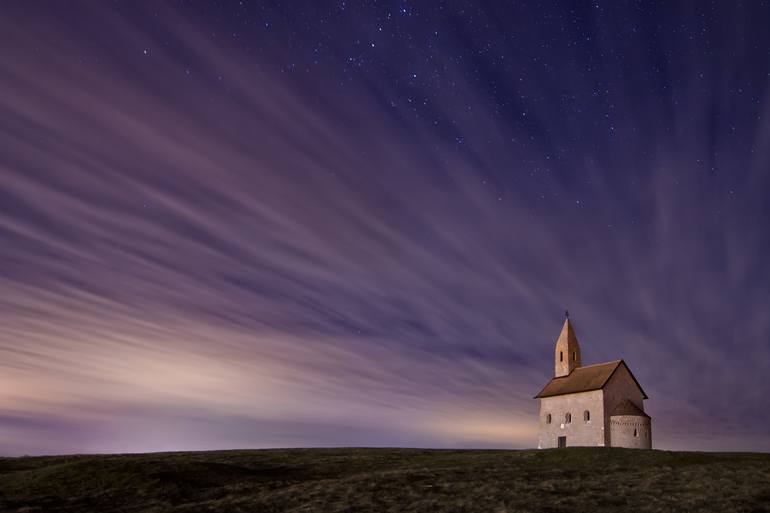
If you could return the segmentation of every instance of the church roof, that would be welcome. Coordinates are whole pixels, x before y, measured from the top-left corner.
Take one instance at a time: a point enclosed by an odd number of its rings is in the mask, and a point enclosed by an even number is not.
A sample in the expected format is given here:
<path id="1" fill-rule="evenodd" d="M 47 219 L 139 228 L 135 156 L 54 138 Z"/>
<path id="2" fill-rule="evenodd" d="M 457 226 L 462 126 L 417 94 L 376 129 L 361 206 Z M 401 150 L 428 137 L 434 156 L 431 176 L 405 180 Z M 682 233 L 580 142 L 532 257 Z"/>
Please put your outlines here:
<path id="1" fill-rule="evenodd" d="M 570 374 L 566 376 L 553 378 L 534 398 L 540 398 L 597 390 L 602 389 L 617 369 L 622 365 L 626 368 L 634 381 L 641 391 L 646 400 L 647 396 L 623 360 L 617 360 L 615 361 L 574 368 Z"/>
<path id="2" fill-rule="evenodd" d="M 647 414 L 632 402 L 627 399 L 622 401 L 614 408 L 610 414 L 610 416 L 624 415 L 629 416 L 639 416 L 650 417 Z"/>

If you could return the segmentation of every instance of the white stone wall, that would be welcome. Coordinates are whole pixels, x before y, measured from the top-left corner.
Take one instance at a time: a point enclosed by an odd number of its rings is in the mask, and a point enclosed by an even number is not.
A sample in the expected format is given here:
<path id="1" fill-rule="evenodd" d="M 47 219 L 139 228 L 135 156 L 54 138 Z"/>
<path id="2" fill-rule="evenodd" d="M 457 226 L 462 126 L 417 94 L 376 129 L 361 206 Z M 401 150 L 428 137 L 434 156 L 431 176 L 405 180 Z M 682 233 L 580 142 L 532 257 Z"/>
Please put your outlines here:
<path id="1" fill-rule="evenodd" d="M 622 415 L 620 416 L 611 416 L 610 421 L 610 434 L 613 447 L 619 447 L 648 449 L 652 449 L 651 424 L 649 417 Z"/>
<path id="2" fill-rule="evenodd" d="M 538 448 L 554 448 L 558 446 L 558 436 L 566 436 L 567 446 L 605 446 L 604 405 L 602 390 L 600 390 L 558 396 L 542 398 L 540 404 Z M 590 411 L 590 421 L 584 422 L 584 410 Z M 568 411 L 572 416 L 571 423 L 565 423 L 565 415 Z M 549 412 L 553 418 L 550 424 L 546 423 L 546 416 Z"/>
<path id="3" fill-rule="evenodd" d="M 604 417 L 604 423 L 605 445 L 610 446 L 619 446 L 611 439 L 610 418 L 611 412 L 623 401 L 627 399 L 644 411 L 643 398 L 643 394 L 624 365 L 620 365 L 613 375 L 604 387 L 604 403 L 603 407 Z"/>

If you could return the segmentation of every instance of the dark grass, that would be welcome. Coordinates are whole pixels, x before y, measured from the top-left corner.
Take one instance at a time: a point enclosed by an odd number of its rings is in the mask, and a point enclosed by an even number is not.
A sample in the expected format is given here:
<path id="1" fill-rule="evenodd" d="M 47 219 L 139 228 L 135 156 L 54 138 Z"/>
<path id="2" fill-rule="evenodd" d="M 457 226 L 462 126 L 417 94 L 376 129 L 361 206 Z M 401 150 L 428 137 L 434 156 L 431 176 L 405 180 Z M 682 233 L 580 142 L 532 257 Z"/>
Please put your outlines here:
<path id="1" fill-rule="evenodd" d="M 770 454 L 666 452 L 599 448 L 572 448 L 559 450 L 492 451 L 388 449 L 310 449 L 15 458 L 0 459 L 0 512 L 309 512 L 437 512 L 618 512 L 770 512 Z"/>

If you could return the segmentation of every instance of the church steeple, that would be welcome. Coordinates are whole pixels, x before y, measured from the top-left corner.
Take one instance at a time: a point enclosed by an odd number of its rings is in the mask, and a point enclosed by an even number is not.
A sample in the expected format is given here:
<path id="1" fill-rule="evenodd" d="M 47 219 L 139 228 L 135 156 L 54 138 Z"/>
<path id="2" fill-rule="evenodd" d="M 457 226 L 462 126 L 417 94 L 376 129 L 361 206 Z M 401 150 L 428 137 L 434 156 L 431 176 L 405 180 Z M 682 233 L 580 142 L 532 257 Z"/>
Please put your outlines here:
<path id="1" fill-rule="evenodd" d="M 569 375 L 572 370 L 581 366 L 581 356 L 579 344 L 573 328 L 569 318 L 569 313 L 565 311 L 565 320 L 560 334 L 556 342 L 555 353 L 555 377 L 560 377 Z"/>

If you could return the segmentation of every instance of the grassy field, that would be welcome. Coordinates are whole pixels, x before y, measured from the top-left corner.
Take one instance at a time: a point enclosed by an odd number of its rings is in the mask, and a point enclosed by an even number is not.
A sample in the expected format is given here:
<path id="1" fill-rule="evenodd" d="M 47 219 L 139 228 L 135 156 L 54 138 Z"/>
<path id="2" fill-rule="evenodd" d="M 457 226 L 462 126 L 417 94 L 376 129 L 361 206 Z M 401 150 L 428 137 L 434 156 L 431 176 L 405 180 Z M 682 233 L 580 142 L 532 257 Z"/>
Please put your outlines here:
<path id="1" fill-rule="evenodd" d="M 304 512 L 375 511 L 410 512 L 582 512 L 586 511 L 683 512 L 770 512 L 770 454 L 726 454 L 650 451 L 595 448 L 572 448 L 560 450 L 488 451 L 385 449 L 316 449 L 11 458 L 0 458 L 0 512 Z"/>

